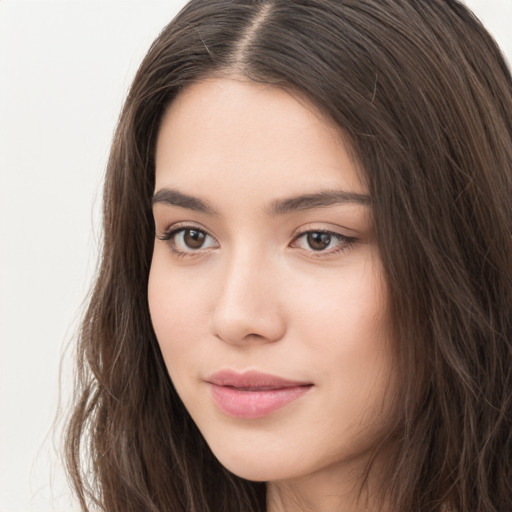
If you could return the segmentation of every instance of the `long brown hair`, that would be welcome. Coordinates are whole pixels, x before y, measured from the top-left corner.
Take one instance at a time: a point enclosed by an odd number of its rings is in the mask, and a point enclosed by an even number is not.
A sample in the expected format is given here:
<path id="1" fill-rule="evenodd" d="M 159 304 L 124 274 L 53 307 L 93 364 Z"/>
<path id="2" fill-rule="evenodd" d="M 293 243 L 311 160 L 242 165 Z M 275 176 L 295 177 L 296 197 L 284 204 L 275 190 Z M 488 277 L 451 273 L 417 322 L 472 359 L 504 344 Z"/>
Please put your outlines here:
<path id="1" fill-rule="evenodd" d="M 344 131 L 358 161 L 372 198 L 373 217 L 390 296 L 400 389 L 397 395 L 398 415 L 388 436 L 394 447 L 388 461 L 386 485 L 382 489 L 397 512 L 503 512 L 512 510 L 512 79 L 497 45 L 468 9 L 455 0 L 192 0 L 156 39 L 138 71 L 120 117 L 109 160 L 104 191 L 104 237 L 100 269 L 79 337 L 76 403 L 67 431 L 66 452 L 69 472 L 84 511 L 93 504 L 108 512 L 160 511 L 205 512 L 265 511 L 265 484 L 245 481 L 226 471 L 213 456 L 175 392 L 162 359 L 148 313 L 147 283 L 154 238 L 151 202 L 154 184 L 155 140 L 163 112 L 181 90 L 206 76 L 244 74 L 248 79 L 302 92 Z"/>

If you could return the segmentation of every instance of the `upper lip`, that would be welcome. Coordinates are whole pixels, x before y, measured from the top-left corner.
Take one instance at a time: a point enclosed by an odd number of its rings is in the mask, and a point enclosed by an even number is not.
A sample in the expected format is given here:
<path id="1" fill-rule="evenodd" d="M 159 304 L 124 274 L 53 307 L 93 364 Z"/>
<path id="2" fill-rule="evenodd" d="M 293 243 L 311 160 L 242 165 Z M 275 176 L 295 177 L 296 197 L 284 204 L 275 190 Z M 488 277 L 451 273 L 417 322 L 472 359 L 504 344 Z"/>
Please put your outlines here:
<path id="1" fill-rule="evenodd" d="M 295 381 L 282 378 L 281 377 L 253 370 L 242 372 L 241 373 L 233 370 L 222 370 L 215 373 L 206 379 L 208 383 L 220 386 L 249 389 L 278 389 L 302 386 L 309 386 L 313 383 L 302 381 Z"/>

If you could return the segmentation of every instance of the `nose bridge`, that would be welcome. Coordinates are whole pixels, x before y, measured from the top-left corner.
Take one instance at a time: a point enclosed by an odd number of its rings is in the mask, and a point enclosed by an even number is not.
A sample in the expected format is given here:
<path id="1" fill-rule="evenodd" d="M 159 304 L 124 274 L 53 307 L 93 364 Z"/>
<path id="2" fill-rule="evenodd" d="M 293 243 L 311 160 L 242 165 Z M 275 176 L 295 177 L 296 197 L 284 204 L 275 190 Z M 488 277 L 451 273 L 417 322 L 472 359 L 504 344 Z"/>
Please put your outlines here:
<path id="1" fill-rule="evenodd" d="M 213 324 L 214 334 L 224 341 L 231 343 L 247 342 L 252 339 L 261 342 L 277 341 L 284 333 L 285 325 L 278 297 L 276 267 L 266 256 L 263 251 L 245 246 L 233 252 L 226 261 L 223 269 L 219 291 L 213 314 Z"/>

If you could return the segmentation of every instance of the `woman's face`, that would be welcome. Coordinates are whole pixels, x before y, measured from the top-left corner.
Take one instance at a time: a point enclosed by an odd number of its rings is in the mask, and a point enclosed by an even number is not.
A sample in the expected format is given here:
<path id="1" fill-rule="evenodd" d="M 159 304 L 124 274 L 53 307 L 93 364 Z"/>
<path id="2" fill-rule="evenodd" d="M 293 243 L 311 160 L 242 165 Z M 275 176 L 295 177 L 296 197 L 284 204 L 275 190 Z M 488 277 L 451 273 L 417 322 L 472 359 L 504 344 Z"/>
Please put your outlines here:
<path id="1" fill-rule="evenodd" d="M 372 229 L 369 198 L 338 131 L 304 99 L 270 86 L 228 78 L 206 80 L 189 87 L 177 97 L 164 116 L 157 143 L 154 206 L 156 237 L 149 281 L 149 304 L 153 325 L 170 376 L 181 399 L 219 461 L 237 475 L 250 480 L 290 480 L 316 475 L 335 475 L 366 460 L 378 434 L 385 428 L 389 413 L 387 393 L 394 369 L 387 314 L 387 292 Z"/>

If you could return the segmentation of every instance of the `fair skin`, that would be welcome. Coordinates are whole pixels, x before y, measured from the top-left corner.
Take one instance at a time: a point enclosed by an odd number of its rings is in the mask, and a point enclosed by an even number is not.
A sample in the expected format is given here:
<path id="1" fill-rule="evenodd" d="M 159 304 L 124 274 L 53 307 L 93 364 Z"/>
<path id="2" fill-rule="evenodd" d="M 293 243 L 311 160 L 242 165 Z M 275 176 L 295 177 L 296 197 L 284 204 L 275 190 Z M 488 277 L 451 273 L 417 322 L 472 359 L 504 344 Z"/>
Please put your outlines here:
<path id="1" fill-rule="evenodd" d="M 371 510 L 371 497 L 357 501 L 360 480 L 378 436 L 387 427 L 393 361 L 386 310 L 386 288 L 372 229 L 369 197 L 339 132 L 305 98 L 265 85 L 234 78 L 210 78 L 186 88 L 172 104 L 163 119 L 157 142 L 154 211 L 156 237 L 149 281 L 149 305 L 154 328 L 172 383 L 215 455 L 226 468 L 243 478 L 268 482 L 269 512 L 315 509 L 321 512 Z"/>

